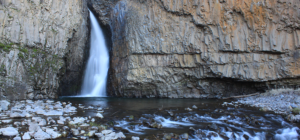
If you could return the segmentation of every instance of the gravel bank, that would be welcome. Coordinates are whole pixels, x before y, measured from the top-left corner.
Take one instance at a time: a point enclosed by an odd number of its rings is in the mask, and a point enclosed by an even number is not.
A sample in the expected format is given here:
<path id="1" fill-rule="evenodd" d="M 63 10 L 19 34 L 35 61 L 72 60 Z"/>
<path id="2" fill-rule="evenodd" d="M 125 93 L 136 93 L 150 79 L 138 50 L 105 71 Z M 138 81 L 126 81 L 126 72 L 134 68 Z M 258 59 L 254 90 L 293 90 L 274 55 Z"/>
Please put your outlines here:
<path id="1" fill-rule="evenodd" d="M 275 90 L 267 91 L 267 92 L 254 96 L 242 98 L 237 101 L 241 103 L 252 106 L 253 107 L 257 107 L 261 108 L 262 111 L 274 111 L 275 113 L 285 115 L 288 120 L 294 122 L 300 122 L 300 89 L 295 90 L 293 89 L 277 89 Z"/>

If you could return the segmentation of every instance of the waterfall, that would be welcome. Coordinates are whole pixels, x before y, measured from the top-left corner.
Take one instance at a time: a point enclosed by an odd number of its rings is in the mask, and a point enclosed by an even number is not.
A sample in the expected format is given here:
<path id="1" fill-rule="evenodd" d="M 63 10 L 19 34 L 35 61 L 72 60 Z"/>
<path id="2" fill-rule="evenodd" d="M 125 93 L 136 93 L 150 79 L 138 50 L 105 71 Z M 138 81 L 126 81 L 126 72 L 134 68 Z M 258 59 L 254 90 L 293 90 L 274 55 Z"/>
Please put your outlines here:
<path id="1" fill-rule="evenodd" d="M 91 97 L 96 96 L 101 97 L 105 97 L 106 95 L 106 87 L 107 75 L 109 67 L 109 54 L 106 45 L 104 36 L 102 31 L 96 18 L 90 10 L 89 9 L 91 23 L 90 50 L 90 54 L 85 72 L 84 78 L 84 82 L 82 87 L 81 96 Z"/>

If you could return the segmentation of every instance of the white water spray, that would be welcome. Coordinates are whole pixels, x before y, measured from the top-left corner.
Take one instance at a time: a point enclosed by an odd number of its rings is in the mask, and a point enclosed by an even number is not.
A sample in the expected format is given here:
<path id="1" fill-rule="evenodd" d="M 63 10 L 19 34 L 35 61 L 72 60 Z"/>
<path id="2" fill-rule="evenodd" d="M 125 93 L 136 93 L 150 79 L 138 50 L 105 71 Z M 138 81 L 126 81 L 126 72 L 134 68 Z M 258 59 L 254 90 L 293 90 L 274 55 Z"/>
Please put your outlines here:
<path id="1" fill-rule="evenodd" d="M 91 24 L 91 31 L 90 50 L 90 54 L 88 62 L 85 73 L 84 81 L 81 93 L 82 96 L 91 97 L 105 97 L 106 95 L 106 85 L 107 75 L 109 67 L 109 54 L 106 45 L 103 33 L 97 21 L 97 20 L 91 11 L 89 9 Z"/>

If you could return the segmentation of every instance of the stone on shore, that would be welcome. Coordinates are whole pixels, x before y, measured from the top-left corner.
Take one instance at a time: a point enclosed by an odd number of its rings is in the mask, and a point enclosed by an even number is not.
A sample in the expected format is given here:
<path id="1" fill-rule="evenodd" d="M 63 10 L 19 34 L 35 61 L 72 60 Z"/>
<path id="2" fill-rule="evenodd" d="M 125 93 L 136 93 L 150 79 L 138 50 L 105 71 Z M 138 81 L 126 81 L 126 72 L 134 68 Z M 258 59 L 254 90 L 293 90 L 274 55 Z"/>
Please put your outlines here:
<path id="1" fill-rule="evenodd" d="M 11 103 L 5 100 L 1 100 L 0 103 L 0 111 L 4 111 L 8 110 L 8 107 L 10 104 Z"/>
<path id="2" fill-rule="evenodd" d="M 138 137 L 132 136 L 131 140 L 140 140 L 140 138 Z"/>
<path id="3" fill-rule="evenodd" d="M 97 113 L 96 115 L 97 116 L 95 117 L 104 118 L 102 114 L 101 113 Z"/>
<path id="4" fill-rule="evenodd" d="M 24 133 L 24 135 L 22 137 L 23 140 L 30 140 L 31 139 L 31 135 L 30 137 L 29 132 L 28 132 Z"/>
<path id="5" fill-rule="evenodd" d="M 39 140 L 50 139 L 51 139 L 51 136 L 47 133 L 41 130 L 40 130 L 35 133 L 34 134 L 34 138 Z"/>
<path id="6" fill-rule="evenodd" d="M 6 128 L 2 128 L 1 127 L 0 132 L 3 132 L 1 133 L 5 136 L 15 136 L 19 134 L 17 133 L 19 133 L 17 129 L 13 127 L 8 127 Z"/>

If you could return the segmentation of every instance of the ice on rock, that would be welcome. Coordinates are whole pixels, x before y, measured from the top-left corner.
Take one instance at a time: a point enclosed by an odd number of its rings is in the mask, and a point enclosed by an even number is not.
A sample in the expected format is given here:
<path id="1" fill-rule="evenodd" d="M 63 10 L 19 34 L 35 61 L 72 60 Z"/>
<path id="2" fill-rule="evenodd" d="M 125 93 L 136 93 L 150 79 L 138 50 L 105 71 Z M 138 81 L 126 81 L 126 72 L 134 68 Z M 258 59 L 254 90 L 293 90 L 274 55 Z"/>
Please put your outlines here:
<path id="1" fill-rule="evenodd" d="M 104 135 L 105 135 L 109 134 L 113 132 L 112 130 L 104 130 L 100 132 Z"/>
<path id="2" fill-rule="evenodd" d="M 94 107 L 90 106 L 86 109 L 94 109 Z"/>
<path id="3" fill-rule="evenodd" d="M 63 109 L 62 104 L 59 102 L 57 102 L 54 106 L 53 108 L 56 109 Z"/>
<path id="4" fill-rule="evenodd" d="M 135 140 L 140 140 L 140 138 L 138 137 L 132 136 L 132 138 L 130 139 Z"/>
<path id="5" fill-rule="evenodd" d="M 76 110 L 77 108 L 73 106 L 70 105 L 72 104 L 69 104 L 64 107 L 66 108 L 63 108 L 63 111 L 67 113 L 78 112 Z"/>
<path id="6" fill-rule="evenodd" d="M 48 100 L 45 102 L 49 103 L 53 103 L 55 101 L 51 100 Z"/>
<path id="7" fill-rule="evenodd" d="M 47 124 L 46 120 L 41 118 L 42 117 L 32 117 L 32 121 L 33 120 L 39 124 L 37 125 L 41 125 L 42 126 Z"/>
<path id="8" fill-rule="evenodd" d="M 71 131 L 73 134 L 74 135 L 76 136 L 79 135 L 79 130 L 74 128 L 72 128 Z"/>
<path id="9" fill-rule="evenodd" d="M 106 131 L 104 135 L 104 136 L 101 137 L 101 139 L 106 139 L 104 140 L 108 139 L 109 140 L 122 138 L 126 138 L 126 136 L 121 132 L 117 133 L 110 131 Z M 105 131 L 104 129 L 102 132 L 103 135 L 103 131 Z"/>
<path id="10" fill-rule="evenodd" d="M 47 119 L 48 125 L 55 124 L 56 124 L 56 122 L 53 118 L 49 117 Z"/>
<path id="11" fill-rule="evenodd" d="M 27 116 L 25 114 L 26 112 L 21 113 L 19 112 L 11 112 L 10 115 L 11 118 L 23 117 Z"/>
<path id="12" fill-rule="evenodd" d="M 47 139 L 51 139 L 51 136 L 47 133 L 41 130 L 40 130 L 35 133 L 34 134 L 34 138 L 36 139 L 43 140 Z"/>
<path id="13" fill-rule="evenodd" d="M 96 131 L 97 130 L 90 130 L 87 135 L 90 137 L 93 137 L 95 135 Z"/>
<path id="14" fill-rule="evenodd" d="M 35 103 L 31 100 L 26 100 L 26 103 L 28 104 L 32 104 Z"/>
<path id="15" fill-rule="evenodd" d="M 1 100 L 0 103 L 0 111 L 4 111 L 8 110 L 8 106 L 11 104 L 9 102 L 5 100 Z"/>
<path id="16" fill-rule="evenodd" d="M 18 135 L 18 130 L 16 128 L 12 127 L 8 127 L 6 128 L 1 128 L 0 131 L 4 136 L 14 136 Z"/>
<path id="17" fill-rule="evenodd" d="M 193 109 L 197 109 L 198 107 L 195 105 L 192 106 Z"/>
<path id="18" fill-rule="evenodd" d="M 72 125 L 76 124 L 80 124 L 84 123 L 84 122 L 86 119 L 82 117 L 74 117 L 72 122 L 71 120 L 69 123 L 70 124 L 74 124 Z"/>
<path id="19" fill-rule="evenodd" d="M 31 139 L 31 135 L 30 137 L 29 132 L 26 132 L 22 137 L 23 140 L 30 140 Z"/>
<path id="20" fill-rule="evenodd" d="M 63 114 L 63 112 L 61 111 L 51 110 L 47 112 L 46 111 L 44 115 L 47 116 L 62 116 Z"/>
<path id="21" fill-rule="evenodd" d="M 32 106 L 28 105 L 26 105 L 25 108 L 26 111 L 29 112 L 33 112 L 33 110 Z"/>
<path id="22" fill-rule="evenodd" d="M 13 121 L 10 119 L 8 120 L 2 120 L 2 123 L 11 123 Z"/>
<path id="23" fill-rule="evenodd" d="M 62 115 L 61 117 L 60 115 L 59 120 L 57 120 L 58 125 L 59 124 L 62 124 L 63 125 L 66 120 Z"/>
<path id="24" fill-rule="evenodd" d="M 28 113 L 26 113 L 25 116 L 27 118 L 29 118 L 33 116 L 32 114 Z"/>
<path id="25" fill-rule="evenodd" d="M 95 135 L 99 138 L 101 138 L 105 136 L 101 133 L 95 133 Z"/>
<path id="26" fill-rule="evenodd" d="M 85 134 L 85 130 L 81 130 L 80 132 L 80 136 L 81 135 Z"/>
<path id="27" fill-rule="evenodd" d="M 46 133 L 48 133 L 51 137 L 51 138 L 55 139 L 60 137 L 63 136 L 59 133 L 55 131 L 53 130 L 55 129 L 49 128 L 44 128 L 46 129 Z"/>
<path id="28" fill-rule="evenodd" d="M 17 136 L 12 139 L 14 140 L 22 140 L 21 137 Z"/>
<path id="29" fill-rule="evenodd" d="M 36 113 L 36 114 L 40 114 L 41 115 L 45 114 L 45 110 L 44 109 L 39 107 L 35 107 L 34 109 Z"/>
<path id="30" fill-rule="evenodd" d="M 102 114 L 101 113 L 97 113 L 96 115 L 97 116 L 95 117 L 104 118 Z"/>
<path id="31" fill-rule="evenodd" d="M 42 129 L 40 127 L 37 123 L 30 122 L 29 124 L 28 122 L 29 127 L 29 131 L 32 132 L 36 132 Z"/>

